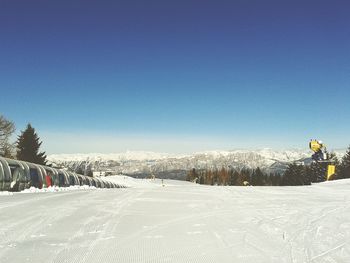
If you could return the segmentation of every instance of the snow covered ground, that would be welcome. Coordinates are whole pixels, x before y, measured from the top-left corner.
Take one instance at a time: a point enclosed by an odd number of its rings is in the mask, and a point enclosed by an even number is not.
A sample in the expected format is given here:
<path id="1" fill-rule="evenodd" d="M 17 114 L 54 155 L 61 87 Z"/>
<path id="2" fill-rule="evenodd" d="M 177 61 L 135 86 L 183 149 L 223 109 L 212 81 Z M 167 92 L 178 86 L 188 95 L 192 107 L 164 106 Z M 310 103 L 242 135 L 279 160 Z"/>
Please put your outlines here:
<path id="1" fill-rule="evenodd" d="M 123 182 L 131 188 L 121 189 L 78 189 L 74 191 L 43 192 L 27 194 L 0 195 L 0 263 L 19 262 L 139 262 L 279 262 L 350 262 L 350 180 L 345 180 L 302 187 L 213 187 L 196 185 L 186 182 L 164 180 L 164 187 L 161 180 L 139 180 L 121 176 L 108 178 L 119 183 Z"/>

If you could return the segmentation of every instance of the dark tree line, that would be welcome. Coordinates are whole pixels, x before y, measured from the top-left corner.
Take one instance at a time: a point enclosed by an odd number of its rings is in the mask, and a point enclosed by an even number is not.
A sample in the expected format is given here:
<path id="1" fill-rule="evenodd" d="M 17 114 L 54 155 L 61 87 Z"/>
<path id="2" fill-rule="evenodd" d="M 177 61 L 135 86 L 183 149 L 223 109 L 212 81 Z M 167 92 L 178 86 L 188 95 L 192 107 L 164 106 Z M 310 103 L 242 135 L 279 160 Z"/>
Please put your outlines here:
<path id="1" fill-rule="evenodd" d="M 338 163 L 337 169 L 338 167 L 338 172 L 337 172 L 335 180 L 336 179 L 343 179 L 350 178 L 350 145 L 346 153 L 339 164 Z"/>
<path id="2" fill-rule="evenodd" d="M 288 186 L 309 185 L 312 183 L 322 182 L 326 180 L 327 168 L 327 163 L 313 163 L 309 166 L 291 163 L 284 173 L 266 173 L 259 168 L 253 169 L 248 169 L 236 170 L 231 168 L 211 169 L 205 169 L 199 170 L 193 169 L 188 172 L 186 179 L 188 181 L 192 181 L 200 184 L 211 185 L 236 186 L 248 185 L 259 186 Z M 336 173 L 332 180 L 350 178 L 350 146 L 340 162 L 334 155 L 329 156 L 333 159 L 336 166 Z"/>
<path id="3" fill-rule="evenodd" d="M 259 186 L 269 185 L 270 186 L 275 185 L 273 186 L 281 185 L 281 180 L 282 176 L 278 173 L 265 173 L 259 168 L 251 170 L 252 169 L 243 169 L 239 171 L 231 168 L 224 168 L 219 169 L 213 169 L 199 170 L 193 169 L 188 172 L 186 179 L 188 181 L 192 181 L 200 184 L 211 185 L 236 186 L 250 185 Z"/>

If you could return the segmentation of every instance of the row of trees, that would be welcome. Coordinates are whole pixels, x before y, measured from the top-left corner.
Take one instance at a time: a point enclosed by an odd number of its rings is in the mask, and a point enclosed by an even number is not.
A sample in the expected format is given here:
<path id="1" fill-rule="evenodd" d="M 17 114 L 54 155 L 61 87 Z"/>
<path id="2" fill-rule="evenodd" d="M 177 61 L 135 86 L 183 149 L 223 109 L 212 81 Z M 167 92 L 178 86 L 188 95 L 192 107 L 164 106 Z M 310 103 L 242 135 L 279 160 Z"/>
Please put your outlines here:
<path id="1" fill-rule="evenodd" d="M 299 185 L 309 185 L 312 183 L 321 182 L 326 180 L 326 175 L 327 163 L 313 163 L 309 166 L 292 163 L 288 167 L 284 173 L 266 173 L 259 168 L 251 170 L 249 169 L 236 170 L 231 168 L 212 169 L 200 170 L 193 169 L 188 172 L 186 180 L 195 182 L 200 184 L 213 185 L 222 185 L 239 186 L 243 185 L 264 186 L 286 186 L 290 185 L 294 186 Z M 340 162 L 334 157 L 337 173 L 333 178 L 334 180 L 341 179 L 350 178 L 350 146 L 347 152 Z"/>
<path id="2" fill-rule="evenodd" d="M 284 177 L 284 181 L 288 183 L 287 185 L 302 185 L 320 182 L 326 181 L 327 180 L 326 176 L 328 163 L 313 163 L 309 166 L 306 166 L 294 164 L 289 165 L 288 169 L 284 172 L 283 177 Z M 335 161 L 333 163 L 336 167 L 336 174 L 332 178 L 332 180 L 336 180 L 350 178 L 350 145 L 346 153 L 340 161 L 333 155 L 330 156 L 331 159 Z"/>
<path id="3" fill-rule="evenodd" d="M 14 123 L 8 120 L 2 115 L 0 115 L 0 156 L 11 158 L 17 158 L 17 159 L 34 163 L 45 165 L 46 163 L 46 156 L 45 152 L 40 152 L 40 148 L 42 143 L 35 130 L 29 123 L 25 130 L 17 137 L 17 141 L 15 143 L 11 143 L 11 140 L 15 131 L 15 127 Z"/>
<path id="4" fill-rule="evenodd" d="M 236 170 L 231 168 L 224 168 L 219 169 L 215 169 L 199 170 L 193 169 L 188 172 L 186 180 L 195 182 L 200 184 L 211 185 L 234 186 L 252 185 L 257 186 L 274 186 L 283 185 L 283 176 L 278 173 L 265 173 L 259 168 L 253 170 L 249 169 Z"/>
<path id="5" fill-rule="evenodd" d="M 338 171 L 336 175 L 335 179 L 341 179 L 350 178 L 350 145 L 345 155 L 342 159 L 340 163 L 337 165 Z"/>

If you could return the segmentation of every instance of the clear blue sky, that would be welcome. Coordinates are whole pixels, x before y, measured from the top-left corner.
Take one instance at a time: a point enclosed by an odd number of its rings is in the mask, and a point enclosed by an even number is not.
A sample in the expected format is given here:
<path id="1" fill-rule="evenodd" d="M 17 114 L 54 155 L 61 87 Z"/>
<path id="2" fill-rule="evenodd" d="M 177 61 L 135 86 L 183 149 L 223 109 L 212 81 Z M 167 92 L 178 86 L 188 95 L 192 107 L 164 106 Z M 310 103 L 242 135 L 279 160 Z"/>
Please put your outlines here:
<path id="1" fill-rule="evenodd" d="M 156 1 L 132 0 L 118 1 L 64 0 L 56 1 L 0 0 L 0 112 L 16 123 L 18 134 L 30 121 L 44 141 L 43 148 L 49 153 L 74 152 L 118 152 L 126 150 L 145 150 L 171 152 L 184 152 L 201 150 L 268 147 L 274 148 L 307 147 L 308 140 L 313 137 L 320 138 L 335 148 L 345 148 L 350 142 L 349 132 L 350 64 L 350 1 L 284 1 L 246 1 L 191 1 Z"/>

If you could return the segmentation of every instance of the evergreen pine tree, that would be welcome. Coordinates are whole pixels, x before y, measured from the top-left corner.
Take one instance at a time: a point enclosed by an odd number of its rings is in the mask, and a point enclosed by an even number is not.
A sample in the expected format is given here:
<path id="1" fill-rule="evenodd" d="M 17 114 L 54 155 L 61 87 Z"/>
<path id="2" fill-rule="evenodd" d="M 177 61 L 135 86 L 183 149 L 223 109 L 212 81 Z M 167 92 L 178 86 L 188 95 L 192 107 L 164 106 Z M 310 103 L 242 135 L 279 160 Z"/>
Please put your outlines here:
<path id="1" fill-rule="evenodd" d="M 305 171 L 304 167 L 302 165 L 298 165 L 294 163 L 292 164 L 290 164 L 284 174 L 282 180 L 282 185 L 286 185 L 285 186 L 289 185 L 293 186 L 300 185 L 304 185 Z"/>
<path id="2" fill-rule="evenodd" d="M 350 178 L 350 145 L 346 153 L 342 159 L 338 169 L 339 169 L 338 176 L 339 179 Z"/>
<path id="3" fill-rule="evenodd" d="M 236 185 L 237 180 L 239 176 L 239 174 L 237 170 L 232 170 L 231 168 L 230 173 L 230 184 L 231 186 Z"/>
<path id="4" fill-rule="evenodd" d="M 257 169 L 255 171 L 256 178 L 257 182 L 256 180 L 256 185 L 261 186 L 265 185 L 264 184 L 264 175 L 260 168 L 258 166 Z"/>
<path id="5" fill-rule="evenodd" d="M 253 186 L 257 186 L 258 184 L 258 179 L 255 168 L 252 172 L 251 177 L 250 184 Z"/>
<path id="6" fill-rule="evenodd" d="M 45 165 L 46 163 L 46 157 L 45 152 L 39 152 L 39 149 L 42 143 L 39 138 L 33 127 L 29 124 L 28 123 L 27 127 L 18 138 L 17 143 L 17 159 L 34 163 L 39 164 Z"/>
<path id="7" fill-rule="evenodd" d="M 218 185 L 218 169 L 217 168 L 213 171 L 212 184 L 213 185 Z"/>
<path id="8" fill-rule="evenodd" d="M 249 182 L 250 184 L 251 178 L 251 172 L 247 169 L 242 169 L 239 173 L 239 175 L 236 181 L 236 185 L 240 185 L 240 186 L 244 185 L 244 182 Z"/>
<path id="9" fill-rule="evenodd" d="M 281 175 L 279 173 L 275 173 L 271 175 L 270 178 L 272 186 L 280 186 L 281 184 Z"/>
<path id="10" fill-rule="evenodd" d="M 330 152 L 332 153 L 329 153 L 329 159 L 331 159 L 333 161 L 334 165 L 338 166 L 340 164 L 339 160 L 334 152 Z"/>
<path id="11" fill-rule="evenodd" d="M 315 183 L 322 182 L 326 180 L 326 169 L 327 163 L 312 163 L 311 165 L 305 168 L 305 173 L 308 177 L 309 182 L 311 183 Z"/>

